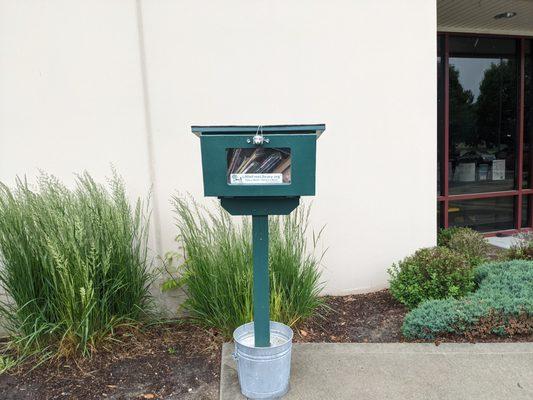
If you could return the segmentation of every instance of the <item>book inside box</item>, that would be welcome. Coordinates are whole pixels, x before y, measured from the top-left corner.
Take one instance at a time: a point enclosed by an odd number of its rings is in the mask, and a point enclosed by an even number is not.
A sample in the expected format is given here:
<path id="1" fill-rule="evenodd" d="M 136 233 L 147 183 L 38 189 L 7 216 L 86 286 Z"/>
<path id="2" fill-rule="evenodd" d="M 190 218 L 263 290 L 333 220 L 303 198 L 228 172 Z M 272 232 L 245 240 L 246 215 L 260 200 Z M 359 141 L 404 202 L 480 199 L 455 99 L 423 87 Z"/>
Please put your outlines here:
<path id="1" fill-rule="evenodd" d="M 257 148 L 231 148 L 227 149 L 227 180 L 228 184 L 237 185 L 250 185 L 257 184 L 261 185 L 270 184 L 291 184 L 291 155 L 290 148 L 267 148 L 259 147 Z"/>

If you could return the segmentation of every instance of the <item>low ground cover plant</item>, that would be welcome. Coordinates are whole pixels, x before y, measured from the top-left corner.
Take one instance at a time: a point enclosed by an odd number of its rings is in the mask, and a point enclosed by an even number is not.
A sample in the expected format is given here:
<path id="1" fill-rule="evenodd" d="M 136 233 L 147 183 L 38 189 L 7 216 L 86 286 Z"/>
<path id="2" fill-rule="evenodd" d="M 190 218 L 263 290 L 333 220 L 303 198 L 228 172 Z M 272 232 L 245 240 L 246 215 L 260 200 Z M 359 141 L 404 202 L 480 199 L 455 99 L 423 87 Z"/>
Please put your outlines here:
<path id="1" fill-rule="evenodd" d="M 486 241 L 482 234 L 466 227 L 451 227 L 453 228 L 441 229 L 439 232 L 437 241 L 439 246 L 443 246 L 455 251 L 464 256 L 469 263 L 474 266 L 480 265 L 487 260 L 487 254 L 489 249 L 489 245 Z"/>
<path id="2" fill-rule="evenodd" d="M 431 299 L 458 298 L 474 290 L 474 271 L 472 266 L 460 253 L 441 246 L 421 249 L 414 254 L 395 264 L 388 270 L 390 277 L 390 290 L 393 297 L 411 309 L 426 300 Z"/>
<path id="3" fill-rule="evenodd" d="M 249 218 L 243 218 L 242 223 L 233 219 L 229 214 L 220 207 L 215 212 L 211 212 L 187 198 L 174 197 L 173 201 L 177 217 L 177 226 L 179 230 L 178 240 L 182 247 L 184 259 L 179 284 L 189 294 L 184 306 L 194 321 L 201 325 L 220 329 L 226 336 L 230 336 L 235 328 L 253 319 L 252 284 L 252 259 L 251 222 Z M 308 226 L 309 208 L 301 207 L 288 216 L 269 218 L 269 266 L 271 295 L 270 300 L 271 319 L 290 325 L 310 316 L 324 303 L 319 296 L 322 287 L 318 267 L 320 260 L 308 251 L 305 237 Z M 316 247 L 320 235 L 313 236 L 313 248 Z"/>
<path id="4" fill-rule="evenodd" d="M 75 188 L 70 190 L 55 178 L 44 174 L 39 177 L 36 190 L 32 189 L 25 180 L 18 179 L 14 189 L 0 183 L 0 265 L 0 285 L 8 297 L 0 307 L 0 316 L 12 337 L 12 343 L 19 352 L 36 352 L 69 355 L 75 353 L 90 354 L 99 341 L 119 325 L 143 319 L 150 308 L 149 286 L 151 279 L 147 257 L 147 232 L 148 214 L 140 199 L 133 208 L 127 199 L 123 182 L 116 174 L 110 181 L 108 189 L 95 182 L 88 173 L 77 176 Z"/>
<path id="5" fill-rule="evenodd" d="M 533 262 L 516 260 L 512 261 L 484 264 L 476 269 L 475 276 L 477 290 L 461 299 L 428 300 L 406 315 L 401 332 L 409 339 L 432 339 L 449 334 L 480 336 L 491 334 L 503 335 L 526 334 L 533 334 Z"/>

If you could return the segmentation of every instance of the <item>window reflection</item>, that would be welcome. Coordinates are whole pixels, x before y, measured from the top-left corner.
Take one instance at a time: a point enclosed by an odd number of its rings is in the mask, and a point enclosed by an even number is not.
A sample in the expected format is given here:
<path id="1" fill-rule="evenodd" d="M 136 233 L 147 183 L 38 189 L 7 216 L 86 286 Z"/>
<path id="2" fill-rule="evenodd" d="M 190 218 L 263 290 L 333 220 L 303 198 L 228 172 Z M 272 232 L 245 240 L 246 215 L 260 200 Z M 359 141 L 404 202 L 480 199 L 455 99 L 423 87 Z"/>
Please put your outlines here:
<path id="1" fill-rule="evenodd" d="M 527 39 L 525 50 L 525 90 L 524 125 L 524 142 L 523 165 L 523 188 L 529 188 L 531 187 L 529 170 L 532 163 L 531 157 L 532 157 L 531 147 L 533 132 L 533 78 L 532 45 L 531 41 Z"/>
<path id="2" fill-rule="evenodd" d="M 437 92 L 437 116 L 438 120 L 437 127 L 437 195 L 442 193 L 441 179 L 443 174 L 441 159 L 442 161 L 442 150 L 444 146 L 444 59 L 443 55 L 444 41 L 444 36 L 439 36 L 437 39 L 437 79 L 438 83 Z"/>
<path id="3" fill-rule="evenodd" d="M 523 196 L 522 199 L 522 213 L 521 226 L 522 228 L 527 227 L 529 227 L 529 215 L 530 207 L 529 207 L 531 200 L 531 196 Z"/>
<path id="4" fill-rule="evenodd" d="M 443 203 L 438 201 L 437 204 L 437 228 L 440 229 L 444 227 L 443 218 L 442 219 L 443 213 L 443 208 L 444 204 Z"/>
<path id="5" fill-rule="evenodd" d="M 449 37 L 450 53 L 449 63 L 450 131 L 449 187 L 451 194 L 476 193 L 514 189 L 515 151 L 517 131 L 517 78 L 516 41 L 511 39 L 464 37 Z"/>
<path id="6" fill-rule="evenodd" d="M 452 201 L 449 204 L 449 226 L 468 227 L 483 232 L 512 229 L 514 228 L 514 197 L 495 197 L 497 198 L 477 199 L 472 200 Z"/>

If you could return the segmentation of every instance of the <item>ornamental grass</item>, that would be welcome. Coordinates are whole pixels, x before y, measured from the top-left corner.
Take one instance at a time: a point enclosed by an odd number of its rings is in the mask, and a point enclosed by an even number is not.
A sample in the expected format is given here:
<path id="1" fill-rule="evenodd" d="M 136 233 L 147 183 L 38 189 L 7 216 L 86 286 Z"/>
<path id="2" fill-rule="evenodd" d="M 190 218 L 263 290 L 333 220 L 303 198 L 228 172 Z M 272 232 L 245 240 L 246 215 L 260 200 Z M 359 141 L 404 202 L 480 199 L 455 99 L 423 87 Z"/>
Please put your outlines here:
<path id="1" fill-rule="evenodd" d="M 145 318 L 150 311 L 151 301 L 148 289 L 152 279 L 147 256 L 147 227 L 149 216 L 146 205 L 139 199 L 133 207 L 128 200 L 122 180 L 115 173 L 107 188 L 95 182 L 87 172 L 76 177 L 75 187 L 71 190 L 54 177 L 44 174 L 39 177 L 36 189 L 31 188 L 26 180 L 17 179 L 14 189 L 0 183 L 0 285 L 6 296 L 0 307 L 0 316 L 11 337 L 10 346 L 20 354 L 37 353 L 44 355 L 66 355 L 79 354 L 88 355 L 121 324 L 132 324 Z"/>
<path id="2" fill-rule="evenodd" d="M 173 201 L 175 208 L 179 233 L 178 240 L 182 247 L 185 261 L 182 266 L 182 277 L 179 281 L 189 296 L 184 305 L 193 321 L 203 326 L 217 328 L 229 338 L 235 328 L 253 320 L 253 278 L 251 221 L 248 216 L 239 220 L 232 217 L 220 207 L 214 212 L 200 206 L 191 199 L 175 197 Z M 270 310 L 272 320 L 284 323 L 290 326 L 313 315 L 324 304 L 319 295 L 323 286 L 320 280 L 319 264 L 322 257 L 315 257 L 314 252 L 321 234 L 312 235 L 313 248 L 309 251 L 306 242 L 310 209 L 302 206 L 287 217 L 269 217 L 269 240 Z"/>

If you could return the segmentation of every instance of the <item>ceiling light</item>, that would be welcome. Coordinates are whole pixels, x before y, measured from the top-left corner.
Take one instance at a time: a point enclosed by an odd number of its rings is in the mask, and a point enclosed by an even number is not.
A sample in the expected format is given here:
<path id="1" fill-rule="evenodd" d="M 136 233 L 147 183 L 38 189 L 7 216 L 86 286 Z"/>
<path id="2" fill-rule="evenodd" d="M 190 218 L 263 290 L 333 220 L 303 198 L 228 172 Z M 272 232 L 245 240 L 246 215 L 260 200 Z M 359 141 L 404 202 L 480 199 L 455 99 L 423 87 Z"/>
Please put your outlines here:
<path id="1" fill-rule="evenodd" d="M 517 13 L 515 12 L 503 12 L 505 13 L 501 13 L 494 16 L 494 19 L 506 19 L 511 18 L 517 15 Z"/>

